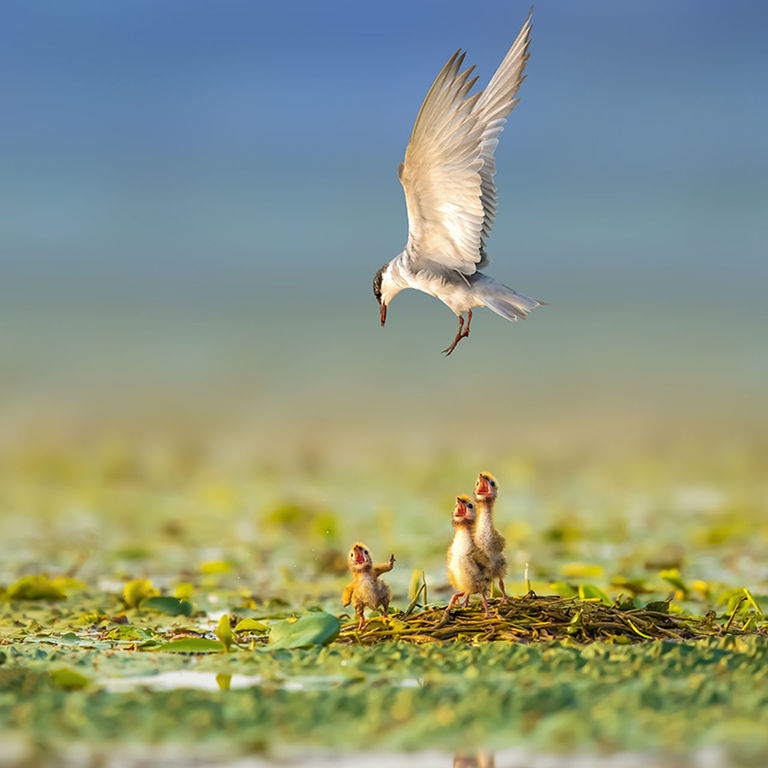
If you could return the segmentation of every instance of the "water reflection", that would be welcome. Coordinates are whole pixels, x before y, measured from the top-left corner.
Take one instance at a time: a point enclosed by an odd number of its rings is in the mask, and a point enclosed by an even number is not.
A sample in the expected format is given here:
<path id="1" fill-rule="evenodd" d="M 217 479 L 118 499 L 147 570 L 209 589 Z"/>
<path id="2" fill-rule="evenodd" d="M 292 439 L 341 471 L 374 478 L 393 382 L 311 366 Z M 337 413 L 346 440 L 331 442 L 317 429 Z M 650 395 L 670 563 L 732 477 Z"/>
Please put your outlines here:
<path id="1" fill-rule="evenodd" d="M 495 768 L 495 764 L 494 755 L 482 751 L 474 754 L 467 754 L 459 753 L 454 756 L 453 764 L 454 768 Z"/>

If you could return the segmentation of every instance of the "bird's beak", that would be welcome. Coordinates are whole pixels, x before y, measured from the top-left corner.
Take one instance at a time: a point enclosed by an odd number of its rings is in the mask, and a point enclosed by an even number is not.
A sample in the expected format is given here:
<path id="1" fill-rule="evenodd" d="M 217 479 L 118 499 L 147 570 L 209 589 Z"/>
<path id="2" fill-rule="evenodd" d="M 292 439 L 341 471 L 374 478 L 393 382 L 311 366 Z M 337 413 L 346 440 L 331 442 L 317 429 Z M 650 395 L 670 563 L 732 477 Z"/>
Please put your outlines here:
<path id="1" fill-rule="evenodd" d="M 382 327 L 384 327 L 386 322 L 387 310 L 387 305 L 382 302 L 380 310 L 380 322 Z"/>
<path id="2" fill-rule="evenodd" d="M 478 476 L 476 492 L 481 495 L 487 495 L 491 494 L 492 490 L 490 483 L 486 477 L 482 474 Z"/>
<path id="3" fill-rule="evenodd" d="M 462 517 L 466 516 L 467 509 L 466 504 L 461 498 L 457 498 L 457 502 L 454 514 L 457 517 Z"/>

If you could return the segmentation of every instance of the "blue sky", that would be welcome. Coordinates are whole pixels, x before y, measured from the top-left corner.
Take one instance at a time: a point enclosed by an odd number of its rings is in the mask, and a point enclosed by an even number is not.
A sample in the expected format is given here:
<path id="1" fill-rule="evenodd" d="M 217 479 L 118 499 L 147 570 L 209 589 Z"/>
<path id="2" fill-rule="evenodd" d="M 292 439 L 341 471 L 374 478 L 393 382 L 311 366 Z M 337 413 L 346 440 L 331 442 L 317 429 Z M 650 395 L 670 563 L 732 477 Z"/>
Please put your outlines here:
<path id="1" fill-rule="evenodd" d="M 394 175 L 421 99 L 433 77 L 453 50 L 464 46 L 484 83 L 497 65 L 528 11 L 526 3 L 275 3 L 229 2 L 38 3 L 7 3 L 0 43 L 0 82 L 5 101 L 0 132 L 0 158 L 6 170 L 0 183 L 6 243 L 1 257 L 22 273 L 38 264 L 86 265 L 92 274 L 163 268 L 178 277 L 187 265 L 204 272 L 265 275 L 287 259 L 311 268 L 319 262 L 369 272 L 403 246 L 405 222 L 401 192 Z M 502 202 L 499 248 L 503 254 L 519 235 L 534 242 L 542 230 L 571 229 L 574 260 L 559 241 L 548 243 L 549 257 L 565 268 L 591 251 L 614 248 L 613 227 L 633 229 L 641 222 L 652 251 L 654 219 L 693 264 L 698 231 L 711 229 L 704 240 L 720 237 L 713 218 L 722 219 L 724 241 L 741 232 L 744 252 L 730 258 L 753 267 L 752 201 L 765 202 L 768 163 L 765 30 L 768 12 L 761 4 L 692 2 L 627 4 L 541 2 L 536 8 L 529 76 L 497 154 Z"/>

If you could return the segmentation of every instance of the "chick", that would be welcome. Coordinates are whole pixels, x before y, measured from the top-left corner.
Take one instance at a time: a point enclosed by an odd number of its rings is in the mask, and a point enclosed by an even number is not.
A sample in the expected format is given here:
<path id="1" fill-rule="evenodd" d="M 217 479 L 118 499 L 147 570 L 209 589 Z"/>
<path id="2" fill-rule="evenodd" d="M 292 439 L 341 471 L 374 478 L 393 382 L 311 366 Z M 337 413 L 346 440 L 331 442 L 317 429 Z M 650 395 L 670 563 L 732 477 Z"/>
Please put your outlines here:
<path id="1" fill-rule="evenodd" d="M 450 611 L 457 599 L 465 595 L 468 601 L 470 595 L 479 593 L 485 609 L 485 617 L 489 617 L 486 594 L 491 582 L 491 566 L 489 558 L 474 542 L 473 533 L 476 521 L 475 509 L 468 496 L 458 496 L 452 518 L 455 531 L 453 540 L 447 552 L 447 567 L 449 581 L 457 591 L 451 598 L 447 610 Z"/>
<path id="2" fill-rule="evenodd" d="M 365 623 L 364 612 L 365 608 L 375 609 L 381 605 L 383 617 L 386 617 L 391 596 L 390 588 L 382 581 L 377 578 L 382 574 L 391 570 L 395 561 L 394 555 L 390 556 L 389 562 L 373 565 L 369 551 L 365 545 L 358 542 L 351 549 L 349 555 L 349 567 L 352 574 L 352 582 L 345 587 L 342 597 L 343 606 L 348 606 L 352 601 L 356 613 L 360 616 L 358 630 L 362 629 Z"/>
<path id="3" fill-rule="evenodd" d="M 480 548 L 490 561 L 491 581 L 498 579 L 503 601 L 507 603 L 508 597 L 505 590 L 503 579 L 507 572 L 507 562 L 504 553 L 506 542 L 504 538 L 494 526 L 493 517 L 493 511 L 498 491 L 498 485 L 493 475 L 487 472 L 481 472 L 478 476 L 475 487 L 474 494 L 477 507 L 477 522 L 475 526 L 473 536 L 475 544 Z"/>

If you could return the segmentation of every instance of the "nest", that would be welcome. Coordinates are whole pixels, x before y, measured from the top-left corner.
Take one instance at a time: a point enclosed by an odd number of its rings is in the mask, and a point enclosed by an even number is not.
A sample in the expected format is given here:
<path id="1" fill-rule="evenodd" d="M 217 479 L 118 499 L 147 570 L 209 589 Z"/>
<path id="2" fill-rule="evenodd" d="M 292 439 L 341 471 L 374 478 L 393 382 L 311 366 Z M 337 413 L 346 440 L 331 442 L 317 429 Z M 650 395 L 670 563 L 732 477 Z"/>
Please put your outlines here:
<path id="1" fill-rule="evenodd" d="M 726 630 L 712 618 L 686 618 L 666 613 L 664 603 L 642 608 L 635 607 L 631 601 L 607 605 L 598 600 L 585 600 L 555 596 L 537 596 L 532 592 L 522 597 L 513 597 L 506 604 L 499 600 L 490 601 L 490 618 L 485 618 L 482 606 L 478 604 L 453 609 L 449 614 L 445 607 L 427 607 L 420 613 L 392 613 L 389 618 L 375 617 L 368 620 L 362 630 L 357 632 L 357 623 L 344 625 L 337 643 L 371 645 L 381 642 L 399 640 L 417 644 L 445 641 L 465 642 L 474 644 L 492 641 L 531 642 L 569 639 L 579 643 L 594 642 L 633 643 L 661 640 L 681 641 L 722 635 Z"/>

